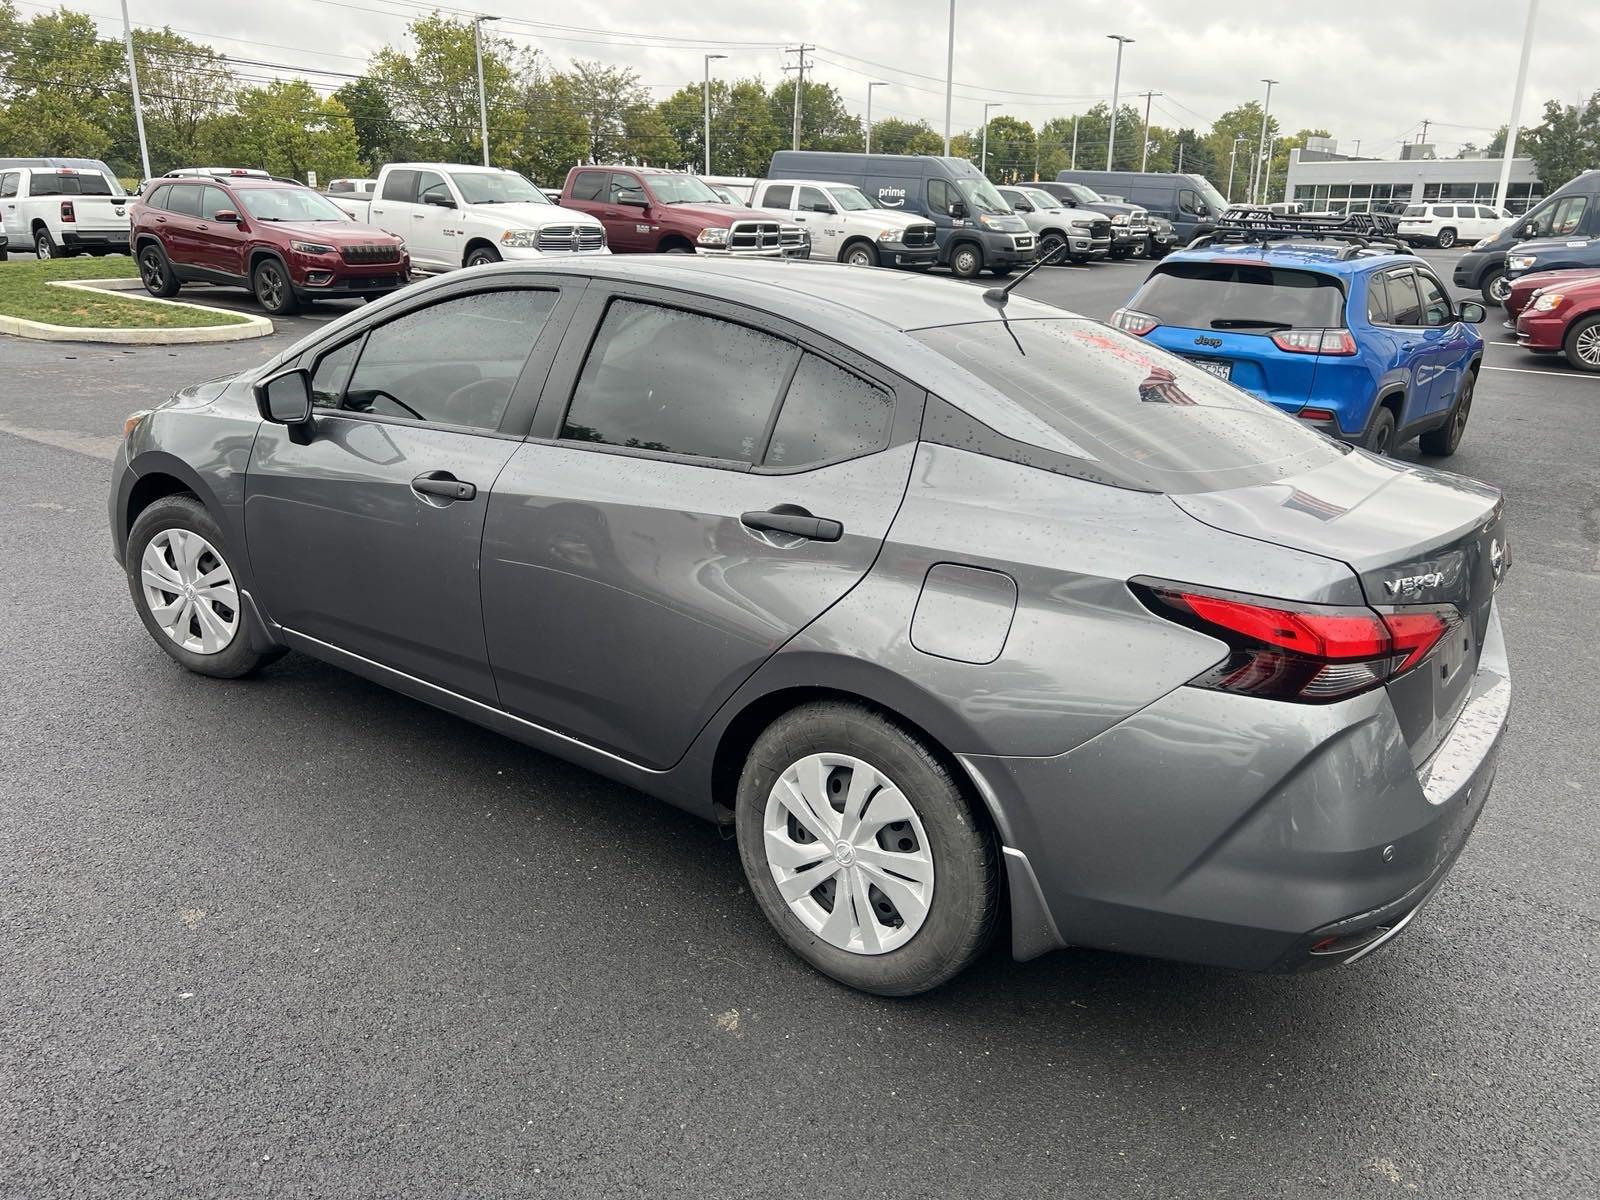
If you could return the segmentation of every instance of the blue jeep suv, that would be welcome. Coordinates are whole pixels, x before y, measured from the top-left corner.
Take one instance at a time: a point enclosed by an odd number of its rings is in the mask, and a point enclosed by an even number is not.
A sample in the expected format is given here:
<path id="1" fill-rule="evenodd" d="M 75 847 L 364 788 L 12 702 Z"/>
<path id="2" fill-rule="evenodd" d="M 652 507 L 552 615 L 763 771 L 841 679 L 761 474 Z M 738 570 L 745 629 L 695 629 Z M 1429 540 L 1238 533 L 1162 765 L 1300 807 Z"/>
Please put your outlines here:
<path id="1" fill-rule="evenodd" d="M 1484 343 L 1474 327 L 1486 314 L 1477 302 L 1455 304 L 1431 267 L 1405 250 L 1352 237 L 1342 243 L 1261 240 L 1207 245 L 1174 253 L 1157 266 L 1128 304 L 1113 315 L 1111 324 L 1167 349 L 1335 437 L 1383 455 L 1416 436 L 1425 455 L 1447 456 L 1455 452 L 1468 419 Z"/>

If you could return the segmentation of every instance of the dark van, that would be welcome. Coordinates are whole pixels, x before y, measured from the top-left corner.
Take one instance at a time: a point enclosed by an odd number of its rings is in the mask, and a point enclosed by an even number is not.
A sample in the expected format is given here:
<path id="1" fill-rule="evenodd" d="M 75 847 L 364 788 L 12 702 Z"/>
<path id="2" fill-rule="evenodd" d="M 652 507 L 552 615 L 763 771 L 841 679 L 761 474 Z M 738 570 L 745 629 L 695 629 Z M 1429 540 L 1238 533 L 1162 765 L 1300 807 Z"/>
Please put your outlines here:
<path id="1" fill-rule="evenodd" d="M 1495 236 L 1476 243 L 1454 266 L 1453 281 L 1457 287 L 1480 290 L 1486 304 L 1502 305 L 1510 292 L 1511 282 L 1507 274 L 1506 254 L 1515 245 L 1524 241 L 1560 236 L 1574 238 L 1600 238 L 1600 170 L 1590 170 L 1578 176 L 1541 201 Z"/>
<path id="2" fill-rule="evenodd" d="M 1204 176 L 1188 173 L 1172 173 L 1090 170 L 1069 170 L 1058 173 L 1057 181 L 1081 183 L 1104 196 L 1117 196 L 1171 222 L 1180 243 L 1185 245 L 1201 234 L 1212 232 L 1214 221 L 1227 209 L 1227 201 Z"/>
<path id="3" fill-rule="evenodd" d="M 797 151 L 777 151 L 773 156 L 767 178 L 821 180 L 854 185 L 881 207 L 922 215 L 934 222 L 939 250 L 938 265 L 948 266 L 955 275 L 968 279 L 986 270 L 1003 277 L 1035 260 L 1037 240 L 1021 217 L 1015 214 L 991 183 L 968 160 L 948 157 Z"/>

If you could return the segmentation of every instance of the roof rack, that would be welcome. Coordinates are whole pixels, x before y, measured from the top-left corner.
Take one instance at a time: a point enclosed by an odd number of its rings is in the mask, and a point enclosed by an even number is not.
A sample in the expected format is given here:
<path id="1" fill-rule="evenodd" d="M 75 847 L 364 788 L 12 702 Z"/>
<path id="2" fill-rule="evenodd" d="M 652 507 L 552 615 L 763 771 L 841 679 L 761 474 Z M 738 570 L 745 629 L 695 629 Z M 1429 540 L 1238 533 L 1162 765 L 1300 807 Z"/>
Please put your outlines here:
<path id="1" fill-rule="evenodd" d="M 1394 220 L 1386 215 L 1366 212 L 1327 217 L 1308 214 L 1289 216 L 1261 208 L 1235 208 L 1225 212 L 1216 222 L 1214 231 L 1196 238 L 1187 248 L 1234 243 L 1262 243 L 1292 239 L 1335 240 L 1348 243 L 1339 253 L 1339 259 L 1351 259 L 1365 252 L 1412 254 L 1412 249 L 1396 237 Z"/>

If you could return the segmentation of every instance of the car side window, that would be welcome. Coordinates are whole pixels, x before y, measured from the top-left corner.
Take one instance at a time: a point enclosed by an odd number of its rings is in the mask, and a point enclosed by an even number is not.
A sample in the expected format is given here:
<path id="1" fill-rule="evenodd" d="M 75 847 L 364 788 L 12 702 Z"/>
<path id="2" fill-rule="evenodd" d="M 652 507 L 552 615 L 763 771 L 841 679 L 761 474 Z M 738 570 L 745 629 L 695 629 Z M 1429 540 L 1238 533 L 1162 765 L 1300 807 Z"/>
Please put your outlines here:
<path id="1" fill-rule="evenodd" d="M 949 216 L 956 197 L 955 191 L 946 180 L 938 178 L 928 179 L 927 188 L 928 205 L 931 212 Z"/>
<path id="2" fill-rule="evenodd" d="M 1192 214 L 1198 214 L 1204 211 L 1199 194 L 1189 189 L 1180 189 L 1179 196 L 1179 208 L 1181 212 Z"/>
<path id="3" fill-rule="evenodd" d="M 341 407 L 347 382 L 360 351 L 362 339 L 358 337 L 324 354 L 317 361 L 311 377 L 312 404 L 318 408 L 337 409 Z"/>
<path id="4" fill-rule="evenodd" d="M 182 215 L 199 217 L 200 205 L 202 188 L 197 185 L 173 185 L 167 198 L 166 207 L 168 211 Z"/>
<path id="5" fill-rule="evenodd" d="M 343 394 L 343 410 L 493 431 L 499 425 L 524 364 L 559 297 L 555 290 L 510 289 L 471 293 L 406 313 L 370 330 Z"/>
<path id="6" fill-rule="evenodd" d="M 1580 230 L 1588 203 L 1587 196 L 1574 196 L 1562 201 L 1555 207 L 1550 232 L 1551 236 L 1561 237 L 1577 234 Z"/>
<path id="7" fill-rule="evenodd" d="M 237 211 L 235 205 L 224 191 L 217 187 L 207 186 L 202 189 L 201 218 L 208 220 L 213 220 L 218 212 L 226 210 Z"/>
<path id="8" fill-rule="evenodd" d="M 1420 288 L 1423 310 L 1423 323 L 1428 326 L 1440 326 L 1448 324 L 1454 319 L 1454 310 L 1442 287 L 1426 273 L 1419 271 L 1414 275 Z"/>
<path id="9" fill-rule="evenodd" d="M 1389 274 L 1384 281 L 1387 292 L 1388 306 L 1391 314 L 1390 323 L 1399 326 L 1420 326 L 1422 322 L 1421 305 L 1414 277 L 1408 270 Z"/>
<path id="10" fill-rule="evenodd" d="M 630 174 L 613 172 L 610 177 L 610 186 L 611 192 L 610 203 L 620 205 L 644 203 L 647 199 L 644 188 L 638 179 Z"/>
<path id="11" fill-rule="evenodd" d="M 799 211 L 826 214 L 832 214 L 833 210 L 832 206 L 820 190 L 813 187 L 801 187 L 796 207 Z"/>
<path id="12" fill-rule="evenodd" d="M 18 173 L 12 173 L 0 174 L 0 199 L 16 197 L 18 189 Z"/>
<path id="13" fill-rule="evenodd" d="M 1480 206 L 1477 209 L 1477 214 L 1480 219 L 1494 220 L 1498 219 L 1493 209 Z"/>
<path id="14" fill-rule="evenodd" d="M 1387 292 L 1382 279 L 1375 276 L 1369 279 L 1367 290 L 1367 319 L 1371 324 L 1385 325 L 1393 323 L 1388 303 Z"/>
<path id="15" fill-rule="evenodd" d="M 581 171 L 574 179 L 572 193 L 574 199 L 595 202 L 600 202 L 607 183 L 608 173 L 603 171 Z"/>
<path id="16" fill-rule="evenodd" d="M 751 328 L 703 314 L 619 298 L 610 303 L 586 359 L 559 435 L 563 439 L 743 463 L 755 461 L 780 391 L 794 364 L 797 349 L 783 340 Z"/>
<path id="17" fill-rule="evenodd" d="M 794 190 L 792 186 L 786 185 L 779 185 L 768 188 L 764 194 L 763 207 L 786 209 L 790 208 Z"/>
<path id="18" fill-rule="evenodd" d="M 148 195 L 141 196 L 140 201 L 145 207 L 153 209 L 165 209 L 171 189 L 170 185 L 162 185 L 151 189 Z"/>
<path id="19" fill-rule="evenodd" d="M 882 449 L 887 444 L 893 407 L 892 397 L 882 389 L 816 355 L 804 353 L 785 397 L 762 464 L 770 468 L 791 469 L 850 459 Z"/>
<path id="20" fill-rule="evenodd" d="M 414 170 L 393 170 L 385 177 L 382 192 L 381 199 L 387 201 L 411 203 L 416 201 L 416 187 L 418 172 Z"/>
<path id="21" fill-rule="evenodd" d="M 430 196 L 446 200 L 452 199 L 448 185 L 439 173 L 428 171 L 418 171 L 416 185 L 417 191 L 416 198 L 418 203 L 428 203 Z"/>

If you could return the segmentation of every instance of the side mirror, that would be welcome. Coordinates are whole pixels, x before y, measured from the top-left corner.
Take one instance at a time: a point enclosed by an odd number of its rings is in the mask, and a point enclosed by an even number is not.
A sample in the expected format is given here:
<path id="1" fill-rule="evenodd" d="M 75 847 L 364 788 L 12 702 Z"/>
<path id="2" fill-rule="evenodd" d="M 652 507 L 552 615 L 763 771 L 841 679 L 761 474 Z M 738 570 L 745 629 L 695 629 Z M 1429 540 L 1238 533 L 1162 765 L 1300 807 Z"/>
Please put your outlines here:
<path id="1" fill-rule="evenodd" d="M 1487 317 L 1487 309 L 1483 304 L 1473 301 L 1463 301 L 1458 308 L 1458 319 L 1466 323 L 1477 324 L 1483 323 Z"/>
<path id="2" fill-rule="evenodd" d="M 1034 211 L 1033 206 L 1026 201 L 1017 201 L 1013 206 L 1015 211 L 1021 213 L 1030 213 Z"/>
<path id="3" fill-rule="evenodd" d="M 457 208 L 455 201 L 450 196 L 435 192 L 424 193 L 422 198 L 423 203 L 449 209 Z"/>
<path id="4" fill-rule="evenodd" d="M 310 373 L 303 369 L 293 369 L 274 376 L 256 385 L 254 391 L 260 413 L 266 421 L 289 426 L 304 426 L 310 422 L 312 409 Z"/>
<path id="5" fill-rule="evenodd" d="M 824 202 L 814 203 L 811 210 L 815 213 L 825 215 L 833 215 L 833 210 L 829 205 Z"/>
<path id="6" fill-rule="evenodd" d="M 967 216 L 967 208 L 963 201 L 953 201 L 949 210 L 949 215 L 952 220 L 964 220 Z"/>
<path id="7" fill-rule="evenodd" d="M 224 209 L 214 213 L 212 220 L 219 223 L 225 223 L 234 224 L 238 223 L 240 219 L 237 211 Z"/>
<path id="8" fill-rule="evenodd" d="M 642 194 L 638 195 L 629 194 L 629 195 L 618 197 L 616 203 L 621 206 L 634 207 L 643 209 L 648 207 L 648 201 Z"/>

